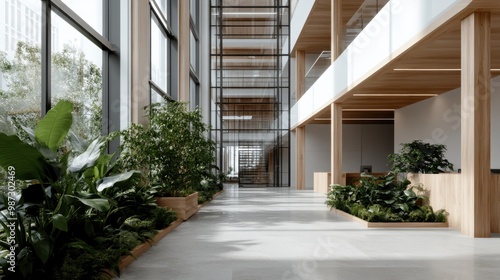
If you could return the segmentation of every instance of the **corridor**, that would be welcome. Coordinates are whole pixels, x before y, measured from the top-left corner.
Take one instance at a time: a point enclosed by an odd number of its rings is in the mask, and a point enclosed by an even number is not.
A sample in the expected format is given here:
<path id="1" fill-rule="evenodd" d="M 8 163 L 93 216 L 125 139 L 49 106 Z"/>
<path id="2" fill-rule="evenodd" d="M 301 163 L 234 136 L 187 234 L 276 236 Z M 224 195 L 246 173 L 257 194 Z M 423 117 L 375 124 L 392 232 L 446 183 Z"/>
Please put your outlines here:
<path id="1" fill-rule="evenodd" d="M 288 188 L 244 189 L 227 186 L 224 193 L 210 203 L 189 220 L 183 223 L 122 272 L 121 280 L 158 280 L 162 279 L 177 280 L 255 280 L 259 279 L 284 280 L 326 279 L 331 280 L 397 280 L 430 279 L 443 280 L 500 279 L 500 238 L 478 239 L 467 237 L 452 229 L 366 229 L 355 223 L 330 213 L 324 203 L 326 196 L 309 191 L 296 191 Z"/>

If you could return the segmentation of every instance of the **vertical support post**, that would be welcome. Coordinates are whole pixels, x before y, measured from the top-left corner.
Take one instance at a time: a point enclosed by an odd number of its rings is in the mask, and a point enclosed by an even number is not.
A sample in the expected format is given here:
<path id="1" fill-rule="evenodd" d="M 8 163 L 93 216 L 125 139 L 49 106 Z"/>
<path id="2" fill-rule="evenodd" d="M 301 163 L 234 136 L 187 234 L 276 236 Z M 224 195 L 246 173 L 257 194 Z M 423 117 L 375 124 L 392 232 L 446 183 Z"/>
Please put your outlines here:
<path id="1" fill-rule="evenodd" d="M 190 83 L 190 1 L 182 0 L 179 3 L 179 22 L 178 26 L 179 30 L 178 40 L 179 46 L 178 45 L 179 57 L 178 75 L 179 79 L 179 101 L 188 102 L 190 101 L 190 89 L 189 91 Z"/>
<path id="2" fill-rule="evenodd" d="M 305 132 L 306 129 L 304 125 L 301 127 L 297 127 L 295 131 L 296 137 L 296 190 L 305 190 L 305 143 L 306 139 Z"/>
<path id="3" fill-rule="evenodd" d="M 150 9 L 148 0 L 138 0 L 136 1 L 131 1 L 131 16 L 132 20 L 131 41 L 131 86 L 132 90 L 131 95 L 131 122 L 136 123 L 147 124 L 147 119 L 144 107 L 150 104 L 150 89 L 149 80 L 151 79 L 150 70 L 150 49 L 149 45 L 150 39 Z"/>
<path id="4" fill-rule="evenodd" d="M 108 52 L 104 51 L 103 54 L 103 91 L 102 99 L 103 103 L 102 130 L 103 135 L 107 135 L 111 132 L 116 131 L 120 131 L 120 114 L 121 116 L 120 100 L 121 96 L 120 91 L 120 57 L 118 53 Z M 104 25 L 104 35 L 110 42 L 118 48 L 120 48 L 120 6 L 121 4 L 125 5 L 125 2 L 118 0 L 103 1 Z M 113 152 L 119 149 L 119 139 L 116 139 L 108 143 L 108 152 Z"/>
<path id="5" fill-rule="evenodd" d="M 491 17 L 489 13 L 479 12 L 472 14 L 463 20 L 461 25 L 462 31 L 462 84 L 461 101 L 462 105 L 461 116 L 461 156 L 462 178 L 462 233 L 474 237 L 490 237 L 491 233 L 490 217 L 491 213 L 490 204 L 490 195 L 491 191 L 490 180 L 490 124 L 491 120 L 490 105 L 491 92 L 490 55 L 491 43 L 490 39 Z"/>
<path id="6" fill-rule="evenodd" d="M 302 97 L 305 92 L 305 74 L 306 76 L 305 69 L 305 51 L 303 50 L 296 50 L 295 53 L 295 62 L 296 74 L 295 81 L 296 99 L 297 101 Z"/>
<path id="7" fill-rule="evenodd" d="M 331 106 L 331 155 L 331 184 L 342 184 L 342 104 L 337 103 L 333 103 Z"/>
<path id="8" fill-rule="evenodd" d="M 331 0 L 331 55 L 332 63 L 340 56 L 342 49 L 343 28 L 342 15 L 342 4 L 343 0 Z"/>
<path id="9" fill-rule="evenodd" d="M 51 108 L 51 52 L 52 48 L 51 37 L 51 12 L 50 1 L 44 0 L 42 3 L 42 19 L 44 20 L 41 31 L 42 35 L 41 54 L 41 65 L 42 69 L 41 74 L 41 117 L 45 116 L 45 115 Z"/>
<path id="10" fill-rule="evenodd" d="M 342 104 L 333 103 L 331 106 L 331 184 L 342 184 L 342 109 Z M 342 48 L 342 35 L 343 31 L 342 14 L 342 0 L 331 0 L 331 56 L 332 64 L 340 56 Z"/>
<path id="11" fill-rule="evenodd" d="M 296 135 L 296 189 L 305 190 L 305 143 L 306 139 L 305 132 L 305 126 L 297 127 L 295 131 Z M 295 64 L 296 68 L 295 81 L 295 96 L 297 101 L 302 97 L 305 91 L 305 50 L 295 50 Z"/>

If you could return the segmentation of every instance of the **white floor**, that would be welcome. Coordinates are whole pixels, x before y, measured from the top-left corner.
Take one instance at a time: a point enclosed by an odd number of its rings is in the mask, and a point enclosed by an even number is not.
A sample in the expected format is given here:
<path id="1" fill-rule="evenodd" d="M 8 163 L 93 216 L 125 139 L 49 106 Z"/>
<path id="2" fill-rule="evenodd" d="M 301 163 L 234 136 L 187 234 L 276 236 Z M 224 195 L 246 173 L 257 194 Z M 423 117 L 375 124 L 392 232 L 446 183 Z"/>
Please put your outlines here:
<path id="1" fill-rule="evenodd" d="M 339 280 L 378 279 L 383 280 L 430 279 L 443 280 L 500 279 L 500 238 L 478 239 L 469 238 L 452 229 L 412 229 L 390 230 L 366 229 L 355 223 L 330 213 L 324 203 L 326 196 L 308 191 L 297 191 L 286 188 L 276 189 L 239 189 L 229 185 L 224 193 L 209 204 L 189 220 L 182 224 L 125 270 L 120 279 L 158 280 L 163 279 L 224 280 L 228 279 L 247 280 L 265 279 L 276 280 L 293 280 L 318 279 Z"/>

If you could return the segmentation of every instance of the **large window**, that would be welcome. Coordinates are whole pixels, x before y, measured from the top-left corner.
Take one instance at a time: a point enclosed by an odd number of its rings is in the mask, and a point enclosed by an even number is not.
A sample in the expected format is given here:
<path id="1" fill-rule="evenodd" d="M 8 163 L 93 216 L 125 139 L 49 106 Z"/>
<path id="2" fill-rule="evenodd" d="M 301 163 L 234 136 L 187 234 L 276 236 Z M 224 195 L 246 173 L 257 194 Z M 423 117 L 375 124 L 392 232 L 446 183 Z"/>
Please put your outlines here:
<path id="1" fill-rule="evenodd" d="M 41 51 L 40 47 L 41 41 L 40 27 L 41 13 L 41 2 L 37 0 L 22 1 L 16 0 L 5 0 L 4 7 L 5 20 L 1 24 L 1 37 L 3 41 L 0 45 L 0 131 L 12 134 L 21 131 L 23 126 L 34 127 L 41 114 Z M 15 20 L 20 17 L 25 20 Z"/>
<path id="2" fill-rule="evenodd" d="M 199 65 L 200 58 L 199 55 L 199 28 L 198 24 L 199 20 L 199 0 L 190 0 L 190 100 L 191 108 L 195 108 L 200 106 L 199 85 L 199 72 L 200 74 Z"/>
<path id="3" fill-rule="evenodd" d="M 156 84 L 161 90 L 167 94 L 169 94 L 170 91 L 168 87 L 168 76 L 170 71 L 169 64 L 169 41 L 168 37 L 163 30 L 158 22 L 157 18 L 153 15 L 151 22 L 151 78 L 152 82 Z"/>
<path id="4" fill-rule="evenodd" d="M 52 94 L 51 105 L 54 106 L 61 100 L 68 100 L 72 102 L 74 106 L 73 123 L 73 130 L 81 137 L 89 139 L 94 139 L 100 135 L 102 130 L 102 50 L 95 45 L 56 14 L 52 12 L 52 24 L 58 27 L 61 35 L 57 45 L 53 44 L 51 56 L 51 88 Z"/>
<path id="5" fill-rule="evenodd" d="M 109 132 L 113 126 L 115 131 L 119 129 L 119 110 L 109 110 L 109 100 L 119 101 L 119 76 L 108 74 L 119 72 L 119 62 L 111 61 L 110 57 L 117 57 L 119 45 L 119 30 L 112 30 L 110 26 L 119 26 L 120 1 L 91 0 L 87 1 L 65 0 L 61 1 L 43 0 L 4 0 L 2 6 L 5 19 L 1 22 L 0 37 L 4 41 L 0 45 L 0 131 L 17 134 L 24 138 L 22 126 L 34 128 L 38 119 L 48 111 L 54 104 L 63 99 L 72 101 L 74 105 L 74 132 L 87 139 Z M 111 40 L 109 34 L 114 34 L 115 39 Z"/>
<path id="6" fill-rule="evenodd" d="M 173 29 L 170 22 L 174 8 L 174 1 L 158 0 L 150 1 L 151 7 L 151 77 L 150 81 L 151 87 L 151 96 L 150 100 L 152 103 L 167 100 L 177 100 L 177 94 L 175 90 L 172 86 L 173 81 L 176 77 L 174 69 L 175 69 L 172 57 L 174 46 L 176 39 Z"/>

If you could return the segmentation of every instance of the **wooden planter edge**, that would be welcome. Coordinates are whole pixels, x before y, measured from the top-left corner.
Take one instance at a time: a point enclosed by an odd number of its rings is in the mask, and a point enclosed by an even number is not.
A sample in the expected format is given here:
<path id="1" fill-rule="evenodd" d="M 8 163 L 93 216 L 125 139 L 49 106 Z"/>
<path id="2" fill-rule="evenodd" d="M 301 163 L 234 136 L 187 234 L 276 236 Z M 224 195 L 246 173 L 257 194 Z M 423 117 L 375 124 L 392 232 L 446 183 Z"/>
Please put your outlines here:
<path id="1" fill-rule="evenodd" d="M 442 223 L 440 222 L 368 222 L 364 220 L 340 210 L 333 208 L 332 207 L 331 211 L 340 216 L 344 217 L 360 224 L 367 228 L 448 228 L 449 226 L 447 222 Z"/>
<path id="2" fill-rule="evenodd" d="M 150 240 L 132 249 L 131 254 L 122 258 L 118 266 L 120 271 L 122 271 L 129 265 L 144 253 L 155 244 L 159 242 L 162 239 L 169 233 L 179 226 L 183 221 L 182 219 L 178 219 L 171 223 L 168 227 L 158 231 L 156 235 Z"/>
<path id="3" fill-rule="evenodd" d="M 198 205 L 198 209 L 202 209 L 200 208 L 204 207 L 214 199 L 218 196 L 224 192 L 224 190 L 222 190 L 216 193 L 212 196 L 211 200 L 207 201 L 200 205 Z"/>
<path id="4" fill-rule="evenodd" d="M 126 256 L 121 259 L 118 267 L 120 272 L 124 270 L 128 266 L 132 263 L 143 254 L 150 248 L 164 238 L 168 234 L 180 225 L 185 220 L 178 218 L 177 220 L 171 223 L 168 227 L 157 232 L 153 239 L 135 247 L 131 252 L 131 255 Z M 223 189 L 212 196 L 212 200 L 218 196 L 223 193 Z M 211 200 L 202 204 L 198 206 L 197 210 L 207 205 Z M 107 270 L 106 274 L 111 275 L 116 278 L 118 276 L 108 270 Z"/>

